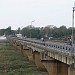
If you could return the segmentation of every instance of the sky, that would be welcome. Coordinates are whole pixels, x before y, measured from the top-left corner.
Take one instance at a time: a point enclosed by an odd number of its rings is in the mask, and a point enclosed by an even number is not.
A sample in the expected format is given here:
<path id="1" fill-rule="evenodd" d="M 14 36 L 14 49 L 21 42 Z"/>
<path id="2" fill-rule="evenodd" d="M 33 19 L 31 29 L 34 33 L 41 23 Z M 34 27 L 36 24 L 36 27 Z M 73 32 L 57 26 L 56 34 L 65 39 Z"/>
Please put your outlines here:
<path id="1" fill-rule="evenodd" d="M 57 27 L 59 27 L 63 25 L 65 25 L 67 27 L 72 27 L 72 9 L 74 5 L 74 0 L 0 0 L 0 29 L 7 28 L 8 26 L 12 26 L 10 27 L 15 30 L 16 29 L 18 29 L 18 27 L 22 28 L 32 24 L 33 25 L 36 27 L 44 27 L 48 25 L 53 25 Z"/>

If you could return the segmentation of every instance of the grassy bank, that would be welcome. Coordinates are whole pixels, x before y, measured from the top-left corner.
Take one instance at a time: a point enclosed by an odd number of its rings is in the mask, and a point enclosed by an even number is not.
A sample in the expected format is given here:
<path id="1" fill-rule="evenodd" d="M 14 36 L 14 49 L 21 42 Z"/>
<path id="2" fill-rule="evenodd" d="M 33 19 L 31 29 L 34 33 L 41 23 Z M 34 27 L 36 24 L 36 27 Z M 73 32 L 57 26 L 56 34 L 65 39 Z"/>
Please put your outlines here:
<path id="1" fill-rule="evenodd" d="M 10 46 L 0 46 L 0 75 L 33 75 L 34 73 L 34 75 L 38 74 L 39 75 L 43 73 L 44 72 L 40 70 L 35 66 L 34 62 L 30 61 L 27 61 L 29 60 L 25 57 L 19 52 L 12 47 Z"/>

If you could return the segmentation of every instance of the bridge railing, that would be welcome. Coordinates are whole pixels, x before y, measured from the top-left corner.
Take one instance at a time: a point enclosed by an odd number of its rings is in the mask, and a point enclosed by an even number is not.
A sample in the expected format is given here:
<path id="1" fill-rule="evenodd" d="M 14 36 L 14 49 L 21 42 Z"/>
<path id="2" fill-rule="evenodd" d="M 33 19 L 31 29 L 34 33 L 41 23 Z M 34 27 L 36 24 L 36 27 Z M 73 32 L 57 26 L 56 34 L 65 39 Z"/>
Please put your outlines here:
<path id="1" fill-rule="evenodd" d="M 39 47 L 37 46 L 44 48 L 46 48 L 46 51 L 48 48 L 48 52 L 50 48 L 51 49 L 56 52 L 62 53 L 67 55 L 71 55 L 75 56 L 75 46 L 72 47 L 72 46 L 58 43 L 49 42 L 45 42 L 37 40 L 26 39 L 22 40 L 24 39 L 21 40 L 26 42 L 25 43 L 33 45 Z M 50 51 L 51 51 L 51 50 L 50 49 Z"/>
<path id="2" fill-rule="evenodd" d="M 51 51 L 51 50 L 55 52 L 62 53 L 67 55 L 71 55 L 75 57 L 75 46 L 72 46 L 64 44 L 52 42 L 48 41 L 48 42 L 37 40 L 31 39 L 27 39 L 23 38 L 25 39 L 19 39 L 19 37 L 17 41 L 21 41 L 23 43 L 21 44 L 26 43 L 37 47 L 41 47 L 45 49 L 46 50 Z"/>

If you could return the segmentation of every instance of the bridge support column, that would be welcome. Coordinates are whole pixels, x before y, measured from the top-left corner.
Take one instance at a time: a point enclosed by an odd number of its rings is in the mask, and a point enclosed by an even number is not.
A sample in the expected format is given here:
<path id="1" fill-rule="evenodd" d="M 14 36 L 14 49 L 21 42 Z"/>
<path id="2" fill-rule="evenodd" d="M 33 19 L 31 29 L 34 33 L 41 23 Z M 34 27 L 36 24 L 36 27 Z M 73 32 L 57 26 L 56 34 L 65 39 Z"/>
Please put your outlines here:
<path id="1" fill-rule="evenodd" d="M 16 42 L 13 42 L 11 43 L 14 48 L 16 48 Z"/>
<path id="2" fill-rule="evenodd" d="M 13 47 L 17 48 L 17 45 L 16 40 L 12 40 L 12 43 Z"/>
<path id="3" fill-rule="evenodd" d="M 57 75 L 57 65 L 56 61 L 52 60 L 43 60 L 42 62 L 45 67 L 47 70 L 49 74 L 50 75 Z"/>
<path id="4" fill-rule="evenodd" d="M 60 62 L 60 69 L 59 67 L 60 71 L 60 74 L 63 75 L 68 75 L 68 65 Z"/>
<path id="5" fill-rule="evenodd" d="M 73 75 L 75 75 L 75 67 L 73 70 Z"/>
<path id="6" fill-rule="evenodd" d="M 29 59 L 31 62 L 33 59 L 33 53 L 31 48 L 26 47 L 21 51 L 23 55 Z"/>
<path id="7" fill-rule="evenodd" d="M 14 45 L 14 46 L 16 49 L 17 51 L 19 48 L 19 44 L 16 42 Z"/>
<path id="8" fill-rule="evenodd" d="M 20 51 L 20 45 L 17 45 L 17 50 Z"/>
<path id="9" fill-rule="evenodd" d="M 22 49 L 23 51 L 23 45 L 20 43 L 19 44 L 18 49 L 23 55 Z"/>
<path id="10" fill-rule="evenodd" d="M 74 64 L 73 64 L 69 66 L 68 71 L 68 75 L 75 75 L 75 71 Z"/>
<path id="11" fill-rule="evenodd" d="M 49 57 L 48 54 L 48 52 L 41 52 L 41 59 L 43 64 L 47 70 L 49 74 L 50 75 L 68 75 L 68 65 L 63 63 L 59 61 Z"/>
<path id="12" fill-rule="evenodd" d="M 14 42 L 13 47 L 15 47 L 16 49 L 17 45 L 16 42 L 15 44 Z"/>
<path id="13" fill-rule="evenodd" d="M 41 69 L 45 69 L 45 68 L 41 61 L 40 57 L 40 53 L 36 51 L 34 51 L 33 54 L 34 61 L 37 67 Z"/>
<path id="14" fill-rule="evenodd" d="M 17 48 L 16 47 L 16 41 L 13 40 L 12 43 L 13 47 Z"/>
<path id="15" fill-rule="evenodd" d="M 47 70 L 49 74 L 50 75 L 68 75 L 68 65 L 65 64 L 55 60 L 51 59 L 52 60 L 42 60 L 43 65 L 44 65 Z"/>

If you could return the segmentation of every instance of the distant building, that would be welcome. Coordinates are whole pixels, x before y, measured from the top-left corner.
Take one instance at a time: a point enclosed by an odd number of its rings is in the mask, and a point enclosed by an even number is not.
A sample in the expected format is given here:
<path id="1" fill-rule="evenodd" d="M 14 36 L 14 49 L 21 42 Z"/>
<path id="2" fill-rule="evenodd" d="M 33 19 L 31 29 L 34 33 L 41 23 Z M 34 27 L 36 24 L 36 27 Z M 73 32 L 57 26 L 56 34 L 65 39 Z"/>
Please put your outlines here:
<path id="1" fill-rule="evenodd" d="M 19 38 L 22 38 L 22 34 L 17 34 L 15 35 Z"/>

